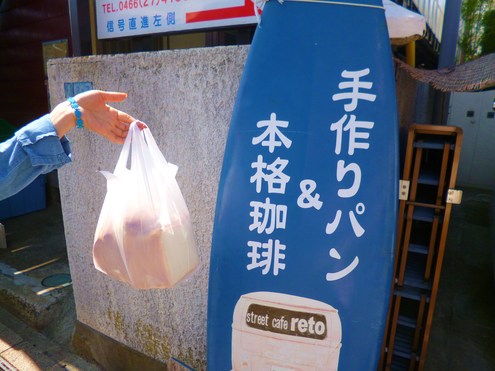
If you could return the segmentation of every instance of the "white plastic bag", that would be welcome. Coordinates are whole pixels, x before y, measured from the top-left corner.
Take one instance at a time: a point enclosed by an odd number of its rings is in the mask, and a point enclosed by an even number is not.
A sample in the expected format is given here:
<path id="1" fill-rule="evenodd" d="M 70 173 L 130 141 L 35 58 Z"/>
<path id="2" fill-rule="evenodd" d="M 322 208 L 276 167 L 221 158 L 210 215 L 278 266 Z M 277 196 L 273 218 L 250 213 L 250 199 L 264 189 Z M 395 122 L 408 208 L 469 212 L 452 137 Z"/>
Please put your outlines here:
<path id="1" fill-rule="evenodd" d="M 177 167 L 167 162 L 160 151 L 148 128 L 141 130 L 134 121 L 130 126 L 129 132 L 113 174 L 108 172 L 102 172 L 107 179 L 107 192 L 96 229 L 93 248 L 93 259 L 95 267 L 102 272 L 118 280 L 126 282 L 138 289 L 161 288 L 169 288 L 192 273 L 200 262 L 196 249 L 188 210 L 175 178 Z M 127 167 L 130 155 L 130 168 Z"/>

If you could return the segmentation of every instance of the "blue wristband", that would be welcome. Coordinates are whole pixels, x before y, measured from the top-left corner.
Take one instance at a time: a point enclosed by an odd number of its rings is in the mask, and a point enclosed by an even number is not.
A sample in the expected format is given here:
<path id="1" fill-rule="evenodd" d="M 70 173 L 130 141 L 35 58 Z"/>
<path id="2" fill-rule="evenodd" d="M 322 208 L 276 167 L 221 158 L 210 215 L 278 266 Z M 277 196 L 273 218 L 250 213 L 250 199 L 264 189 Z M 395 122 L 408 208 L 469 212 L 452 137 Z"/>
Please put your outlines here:
<path id="1" fill-rule="evenodd" d="M 74 113 L 76 120 L 76 124 L 78 128 L 82 129 L 84 126 L 84 124 L 82 118 L 82 114 L 79 108 L 79 106 L 77 102 L 75 101 L 73 97 L 69 97 L 68 100 L 70 104 L 74 111 Z"/>

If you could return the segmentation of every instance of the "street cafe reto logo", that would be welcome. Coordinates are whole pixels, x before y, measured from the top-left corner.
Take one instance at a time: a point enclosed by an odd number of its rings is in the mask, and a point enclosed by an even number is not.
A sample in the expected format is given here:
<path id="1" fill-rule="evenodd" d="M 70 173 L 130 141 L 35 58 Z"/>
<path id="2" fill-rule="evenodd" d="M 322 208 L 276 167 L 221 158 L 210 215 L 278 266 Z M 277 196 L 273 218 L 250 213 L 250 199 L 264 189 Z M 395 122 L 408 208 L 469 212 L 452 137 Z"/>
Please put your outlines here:
<path id="1" fill-rule="evenodd" d="M 327 335 L 327 325 L 325 316 L 321 314 L 296 311 L 274 307 L 267 306 L 256 304 L 251 304 L 248 308 L 245 319 L 247 326 L 265 331 L 293 336 L 309 338 L 321 340 L 325 339 Z"/>

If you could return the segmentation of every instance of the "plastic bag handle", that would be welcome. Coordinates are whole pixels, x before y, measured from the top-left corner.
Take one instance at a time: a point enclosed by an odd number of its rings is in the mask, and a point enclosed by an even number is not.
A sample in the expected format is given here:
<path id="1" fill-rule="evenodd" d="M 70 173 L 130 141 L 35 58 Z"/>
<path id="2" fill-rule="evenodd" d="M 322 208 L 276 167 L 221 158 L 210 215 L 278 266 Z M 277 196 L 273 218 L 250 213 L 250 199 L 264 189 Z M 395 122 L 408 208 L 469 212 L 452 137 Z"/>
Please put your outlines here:
<path id="1" fill-rule="evenodd" d="M 172 176 L 175 177 L 178 169 L 176 165 L 170 163 L 166 160 L 153 137 L 149 128 L 145 128 L 142 132 L 143 132 L 146 142 L 149 148 L 151 154 L 154 160 L 158 165 L 168 169 L 171 171 Z"/>
<path id="2" fill-rule="evenodd" d="M 123 170 L 127 168 L 127 164 L 131 149 L 132 139 L 140 135 L 138 126 L 137 125 L 137 121 L 135 121 L 130 124 L 129 130 L 116 166 L 114 170 L 114 174 L 120 174 Z"/>
<path id="3" fill-rule="evenodd" d="M 143 130 L 143 131 L 145 139 L 152 153 L 156 159 L 157 160 L 168 166 L 168 163 L 163 155 L 160 150 L 153 137 L 149 128 L 147 128 Z"/>
<path id="4" fill-rule="evenodd" d="M 142 150 L 148 150 L 154 162 L 158 165 L 169 169 L 173 177 L 175 177 L 178 168 L 177 166 L 167 162 L 153 137 L 149 128 L 140 129 L 137 124 L 137 120 L 130 124 L 129 131 L 120 154 L 117 164 L 114 170 L 115 175 L 121 174 L 126 169 L 129 156 L 131 151 L 132 146 L 134 154 L 138 148 Z"/>

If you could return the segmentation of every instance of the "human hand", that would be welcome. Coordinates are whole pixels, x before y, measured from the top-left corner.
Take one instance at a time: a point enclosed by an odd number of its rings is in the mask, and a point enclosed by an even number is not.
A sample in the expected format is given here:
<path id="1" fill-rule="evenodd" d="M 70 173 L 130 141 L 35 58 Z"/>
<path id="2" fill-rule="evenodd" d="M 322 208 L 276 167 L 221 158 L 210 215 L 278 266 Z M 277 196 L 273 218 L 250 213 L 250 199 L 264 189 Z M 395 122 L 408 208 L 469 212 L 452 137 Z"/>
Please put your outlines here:
<path id="1" fill-rule="evenodd" d="M 124 143 L 131 122 L 136 121 L 133 117 L 126 113 L 109 106 L 105 102 L 120 102 L 127 98 L 127 93 L 99 91 L 100 90 L 92 90 L 76 95 L 74 98 L 78 105 L 85 128 L 101 135 L 113 142 L 120 144 Z M 65 101 L 57 106 L 50 114 L 50 116 L 60 138 L 76 126 L 74 111 L 69 102 Z"/>

